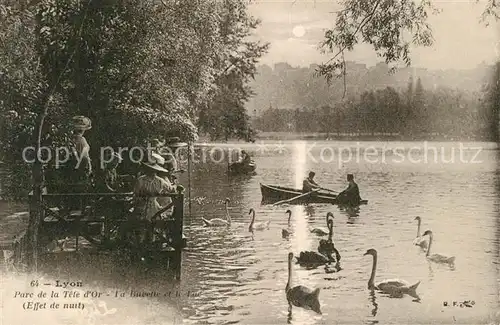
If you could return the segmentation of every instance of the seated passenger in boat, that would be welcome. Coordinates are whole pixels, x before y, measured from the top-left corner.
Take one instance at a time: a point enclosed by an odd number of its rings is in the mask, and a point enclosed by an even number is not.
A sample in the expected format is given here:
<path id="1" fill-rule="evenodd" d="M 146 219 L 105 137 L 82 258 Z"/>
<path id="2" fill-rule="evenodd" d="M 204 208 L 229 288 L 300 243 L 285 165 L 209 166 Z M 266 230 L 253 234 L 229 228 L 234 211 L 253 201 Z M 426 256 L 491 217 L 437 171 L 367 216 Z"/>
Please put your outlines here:
<path id="1" fill-rule="evenodd" d="M 338 194 L 337 198 L 337 202 L 340 204 L 348 205 L 353 206 L 359 205 L 361 200 L 358 185 L 354 182 L 354 178 L 353 174 L 347 174 L 348 187 L 345 190 Z"/>
<path id="2" fill-rule="evenodd" d="M 302 191 L 305 193 L 307 193 L 316 189 L 319 189 L 320 187 L 314 180 L 315 172 L 310 171 L 308 177 L 304 179 Z"/>
<path id="3" fill-rule="evenodd" d="M 243 163 L 241 164 L 249 165 L 252 161 L 250 156 L 246 151 L 242 150 L 241 153 L 241 155 L 238 161 L 238 163 Z"/>

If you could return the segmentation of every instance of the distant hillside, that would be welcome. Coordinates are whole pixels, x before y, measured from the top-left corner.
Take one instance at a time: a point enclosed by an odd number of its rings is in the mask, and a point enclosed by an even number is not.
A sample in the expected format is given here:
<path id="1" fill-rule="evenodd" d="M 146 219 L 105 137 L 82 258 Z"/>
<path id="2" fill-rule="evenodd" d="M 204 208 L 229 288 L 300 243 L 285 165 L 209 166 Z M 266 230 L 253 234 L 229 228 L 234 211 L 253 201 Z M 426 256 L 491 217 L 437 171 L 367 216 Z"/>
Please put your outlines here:
<path id="1" fill-rule="evenodd" d="M 258 66 L 258 73 L 250 85 L 256 94 L 247 104 L 247 111 L 251 116 L 258 115 L 271 106 L 281 109 L 295 109 L 299 107 L 313 108 L 325 105 L 330 105 L 341 98 L 343 91 L 343 80 L 334 80 L 329 87 L 323 77 L 315 75 L 315 69 L 317 65 L 313 64 L 307 68 L 293 67 L 286 63 L 276 63 L 273 68 L 267 65 Z M 389 86 L 399 90 L 406 89 L 410 77 L 420 78 L 425 89 L 448 88 L 461 90 L 468 93 L 480 92 L 482 87 L 494 66 L 483 64 L 471 70 L 430 70 L 419 68 L 400 68 L 394 74 L 389 73 L 389 67 L 384 63 L 380 63 L 375 66 L 368 68 L 363 64 L 347 62 L 347 96 L 352 97 L 358 97 L 363 91 L 385 88 Z"/>

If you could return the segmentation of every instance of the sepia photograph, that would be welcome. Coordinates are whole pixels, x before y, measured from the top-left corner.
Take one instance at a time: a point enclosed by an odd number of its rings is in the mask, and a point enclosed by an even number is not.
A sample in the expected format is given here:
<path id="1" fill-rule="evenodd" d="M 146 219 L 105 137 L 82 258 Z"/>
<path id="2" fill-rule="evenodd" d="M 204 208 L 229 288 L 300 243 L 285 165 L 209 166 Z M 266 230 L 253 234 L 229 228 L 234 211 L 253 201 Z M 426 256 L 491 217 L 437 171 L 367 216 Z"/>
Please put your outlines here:
<path id="1" fill-rule="evenodd" d="M 496 0 L 0 0 L 0 253 L 0 325 L 28 325 L 329 324 L 500 324 L 500 3 Z"/>

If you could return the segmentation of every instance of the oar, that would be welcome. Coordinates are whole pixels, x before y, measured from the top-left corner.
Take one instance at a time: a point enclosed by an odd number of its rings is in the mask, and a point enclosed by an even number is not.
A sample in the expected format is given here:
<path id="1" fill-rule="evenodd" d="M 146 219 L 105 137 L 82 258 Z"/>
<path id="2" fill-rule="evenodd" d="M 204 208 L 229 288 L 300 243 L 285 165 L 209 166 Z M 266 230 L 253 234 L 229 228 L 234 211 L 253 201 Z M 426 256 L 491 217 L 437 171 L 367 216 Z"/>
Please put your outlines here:
<path id="1" fill-rule="evenodd" d="M 323 190 L 328 191 L 333 193 L 338 194 L 338 192 L 325 188 L 321 188 L 321 190 Z"/>
<path id="2" fill-rule="evenodd" d="M 273 204 L 273 206 L 285 203 L 289 203 L 290 202 L 298 199 L 311 194 L 320 190 L 322 189 L 320 188 L 318 188 L 311 191 L 297 196 L 290 199 L 280 201 Z"/>

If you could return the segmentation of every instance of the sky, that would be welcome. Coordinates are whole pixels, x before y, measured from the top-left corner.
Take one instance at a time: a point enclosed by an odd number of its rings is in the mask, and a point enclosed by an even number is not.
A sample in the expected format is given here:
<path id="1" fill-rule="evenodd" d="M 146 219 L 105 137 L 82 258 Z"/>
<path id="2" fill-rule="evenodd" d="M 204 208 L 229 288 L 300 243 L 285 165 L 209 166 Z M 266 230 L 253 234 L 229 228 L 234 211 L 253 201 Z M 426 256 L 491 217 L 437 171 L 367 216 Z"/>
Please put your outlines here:
<path id="1" fill-rule="evenodd" d="M 480 21 L 481 14 L 485 7 L 485 1 L 468 0 L 438 1 L 434 0 L 433 5 L 441 10 L 440 14 L 429 16 L 429 22 L 433 30 L 434 44 L 430 47 L 420 47 L 412 49 L 411 57 L 413 66 L 431 69 L 472 69 L 483 62 L 490 64 L 500 57 L 500 27 L 499 23 L 493 23 L 488 27 Z M 338 0 L 253 0 L 249 7 L 250 12 L 253 16 L 262 20 L 262 24 L 256 31 L 256 37 L 271 44 L 269 52 L 261 58 L 260 63 L 264 64 L 273 65 L 278 62 L 287 62 L 293 66 L 308 66 L 312 63 L 323 63 L 328 57 L 318 51 L 318 45 L 324 36 L 324 30 L 333 26 L 335 17 L 333 12 L 341 8 Z M 372 66 L 384 59 L 377 57 L 372 47 L 362 44 L 356 47 L 354 51 L 345 55 L 346 60 L 355 61 Z"/>

